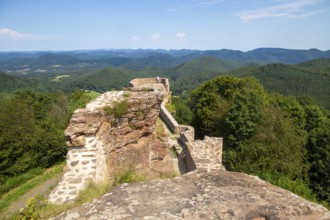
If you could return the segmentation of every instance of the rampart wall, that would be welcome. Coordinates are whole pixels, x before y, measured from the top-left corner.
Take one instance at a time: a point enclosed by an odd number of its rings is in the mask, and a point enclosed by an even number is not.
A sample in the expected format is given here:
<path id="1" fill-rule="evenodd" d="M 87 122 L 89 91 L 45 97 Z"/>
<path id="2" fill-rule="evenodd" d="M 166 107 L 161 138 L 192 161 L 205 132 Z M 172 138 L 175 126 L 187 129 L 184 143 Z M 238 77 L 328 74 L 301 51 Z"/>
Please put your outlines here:
<path id="1" fill-rule="evenodd" d="M 131 166 L 153 175 L 161 173 L 172 172 L 170 166 L 171 162 L 167 155 L 167 143 L 160 141 L 156 136 L 156 122 L 159 115 L 172 132 L 178 135 L 182 148 L 180 156 L 185 162 L 187 172 L 197 169 L 210 171 L 214 169 L 224 169 L 221 163 L 222 147 L 222 138 L 207 137 L 203 140 L 194 140 L 194 127 L 179 124 L 167 110 L 165 104 L 169 102 L 170 93 L 169 79 L 156 77 L 158 78 L 151 78 L 135 79 L 130 82 L 130 87 L 123 91 L 117 91 L 105 93 L 86 105 L 86 108 L 75 111 L 65 132 L 68 142 L 67 166 L 62 180 L 50 194 L 49 201 L 56 203 L 64 203 L 75 199 L 81 190 L 91 181 L 101 182 L 105 180 L 112 180 L 120 169 Z M 128 106 L 123 115 L 114 118 L 108 110 L 115 108 L 117 104 L 126 102 Z"/>
<path id="2" fill-rule="evenodd" d="M 147 78 L 135 79 L 130 82 L 130 86 L 139 88 L 144 87 L 157 90 L 161 90 L 160 85 L 164 86 L 163 90 L 165 98 L 161 104 L 160 117 L 172 132 L 180 135 L 179 140 L 181 142 L 182 150 L 180 157 L 184 160 L 186 164 L 187 172 L 197 169 L 205 169 L 209 171 L 213 169 L 224 169 L 222 162 L 222 151 L 223 139 L 218 137 L 208 137 L 206 136 L 204 140 L 195 140 L 194 135 L 195 135 L 195 131 L 193 127 L 185 125 L 180 125 L 166 108 L 165 105 L 169 102 L 170 92 L 169 80 L 165 78 Z"/>
<path id="3" fill-rule="evenodd" d="M 157 178 L 160 174 L 173 173 L 173 166 L 167 148 L 167 143 L 163 140 L 158 139 L 156 133 L 156 124 L 164 94 L 159 91 L 148 91 L 135 89 L 132 90 L 108 92 L 103 94 L 96 99 L 87 104 L 85 109 L 77 109 L 72 116 L 70 123 L 65 132 L 68 147 L 67 162 L 62 180 L 49 196 L 49 201 L 56 203 L 65 203 L 75 199 L 81 190 L 91 181 L 99 182 L 108 181 L 113 182 L 117 174 L 121 172 L 125 172 L 125 169 L 133 168 L 137 172 L 143 173 L 146 177 Z M 126 110 L 121 110 L 120 115 L 115 115 L 119 110 L 125 108 L 126 105 Z M 165 89 L 162 85 L 161 89 Z"/>

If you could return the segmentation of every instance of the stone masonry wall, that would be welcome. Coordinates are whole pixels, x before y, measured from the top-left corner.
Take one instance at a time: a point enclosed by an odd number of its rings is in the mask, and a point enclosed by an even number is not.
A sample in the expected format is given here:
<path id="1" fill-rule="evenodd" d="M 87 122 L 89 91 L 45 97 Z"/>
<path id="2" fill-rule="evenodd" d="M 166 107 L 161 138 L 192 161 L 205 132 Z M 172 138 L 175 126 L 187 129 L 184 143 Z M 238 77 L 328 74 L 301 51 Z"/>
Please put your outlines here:
<path id="1" fill-rule="evenodd" d="M 174 133 L 180 134 L 180 127 L 178 123 L 167 109 L 166 109 L 164 101 L 161 105 L 160 113 L 160 117 L 166 124 L 170 130 Z"/>
<path id="2" fill-rule="evenodd" d="M 159 172 L 171 172 L 169 165 L 173 166 L 167 156 L 167 146 L 164 142 L 156 138 L 156 123 L 160 109 L 160 105 L 164 98 L 163 92 L 158 90 L 150 91 L 143 91 L 136 89 L 130 90 L 104 93 L 96 99 L 86 105 L 86 109 L 79 109 L 74 112 L 69 125 L 64 134 L 68 139 L 67 143 L 68 147 L 67 162 L 64 175 L 62 180 L 49 196 L 49 200 L 54 203 L 64 203 L 75 199 L 80 191 L 92 180 L 97 182 L 101 182 L 105 180 L 113 180 L 116 173 L 123 169 L 134 169 L 145 173 L 151 176 Z M 122 116 L 116 118 L 105 111 L 106 107 L 111 108 L 124 101 L 128 103 L 128 109 Z"/>
<path id="3" fill-rule="evenodd" d="M 65 135 L 68 139 L 67 143 L 68 149 L 66 160 L 65 172 L 61 182 L 57 186 L 51 193 L 49 196 L 49 201 L 55 203 L 63 203 L 72 200 L 76 198 L 80 190 L 84 188 L 86 184 L 91 180 L 101 181 L 107 175 L 107 169 L 104 157 L 104 150 L 102 147 L 102 142 L 96 134 L 103 123 L 106 119 L 106 115 L 103 109 L 107 99 L 116 99 L 123 94 L 120 92 L 111 92 L 103 94 L 96 99 L 89 103 L 87 105 L 85 109 L 78 109 L 74 112 L 69 125 L 65 132 Z"/>
<path id="4" fill-rule="evenodd" d="M 222 138 L 207 137 L 203 140 L 194 140 L 194 127 L 179 125 L 172 115 L 166 110 L 165 105 L 169 100 L 170 92 L 169 80 L 157 77 L 131 80 L 129 88 L 124 91 L 110 92 L 105 93 L 86 105 L 86 109 L 79 109 L 74 112 L 69 125 L 65 132 L 68 147 L 67 162 L 63 179 L 51 193 L 48 199 L 54 203 L 64 203 L 75 199 L 80 191 L 92 180 L 98 182 L 106 180 L 113 180 L 117 172 L 124 167 L 142 171 L 152 176 L 156 173 L 162 173 L 171 172 L 171 162 L 167 154 L 167 144 L 156 138 L 155 125 L 159 115 L 162 119 L 173 132 L 180 135 L 180 140 L 183 150 L 180 157 L 184 159 L 188 172 L 196 169 L 204 169 L 209 172 L 214 169 L 224 169 L 221 163 L 222 149 Z M 115 118 L 105 111 L 106 106 L 110 108 L 123 101 L 127 101 L 129 105 L 127 112 L 119 118 Z"/>
<path id="5" fill-rule="evenodd" d="M 169 113 L 165 107 L 165 105 L 169 100 L 165 98 L 161 104 L 160 115 L 161 118 L 172 132 L 180 135 L 180 139 L 179 139 L 182 144 L 182 151 L 180 157 L 185 160 L 186 166 L 188 172 L 197 169 L 205 169 L 209 172 L 214 169 L 218 169 L 223 170 L 225 169 L 222 163 L 222 151 L 223 139 L 216 137 L 207 137 L 203 140 L 194 140 L 194 128 L 190 126 L 183 125 L 179 125 L 175 118 Z M 161 83 L 164 87 L 165 97 L 170 97 L 169 90 L 169 83 L 168 79 L 162 78 L 150 78 L 144 79 L 135 79 L 129 83 L 133 87 L 144 87 L 153 88 L 159 91 Z"/>
<path id="6" fill-rule="evenodd" d="M 161 105 L 160 113 L 160 117 L 166 124 L 171 131 L 178 134 L 180 133 L 180 126 L 178 123 L 167 109 L 166 110 L 165 104 L 169 102 L 170 90 L 169 80 L 165 78 L 161 78 L 157 77 L 159 78 L 143 78 L 135 79 L 130 82 L 130 86 L 134 88 L 148 88 L 154 90 L 162 90 L 165 95 L 164 99 Z"/>

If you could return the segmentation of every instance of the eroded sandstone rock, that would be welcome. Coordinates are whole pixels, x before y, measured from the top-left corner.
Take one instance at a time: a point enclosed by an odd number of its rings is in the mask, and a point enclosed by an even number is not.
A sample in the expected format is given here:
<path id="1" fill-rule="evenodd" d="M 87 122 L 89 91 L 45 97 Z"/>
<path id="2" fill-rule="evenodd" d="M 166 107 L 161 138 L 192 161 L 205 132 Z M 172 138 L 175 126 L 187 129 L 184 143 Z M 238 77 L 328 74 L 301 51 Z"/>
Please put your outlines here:
<path id="1" fill-rule="evenodd" d="M 211 172 L 201 171 L 195 171 L 173 179 L 157 180 L 142 183 L 126 184 L 117 187 L 99 199 L 85 204 L 72 210 L 66 212 L 53 219 L 123 219 L 127 220 L 134 219 L 187 219 L 191 220 L 198 219 L 221 219 L 240 220 L 244 219 L 251 220 L 261 219 L 274 220 L 323 220 L 330 219 L 330 212 L 323 207 L 314 203 L 308 201 L 288 191 L 272 185 L 253 176 L 220 170 L 212 170 Z"/>
<path id="2" fill-rule="evenodd" d="M 156 132 L 156 123 L 159 113 L 161 104 L 164 98 L 164 94 L 162 90 L 152 91 L 139 90 L 135 88 L 134 91 L 129 90 L 125 91 L 108 92 L 103 94 L 98 98 L 87 104 L 86 109 L 79 109 L 74 112 L 69 125 L 65 132 L 67 139 L 68 150 L 66 171 L 62 180 L 49 197 L 50 201 L 56 203 L 63 203 L 68 202 L 76 198 L 80 190 L 84 188 L 88 182 L 93 181 L 99 182 L 106 181 L 113 181 L 117 173 L 124 172 L 129 169 L 135 170 L 150 178 L 154 178 L 158 176 L 163 172 L 173 172 L 173 168 L 171 160 L 168 155 L 168 151 L 167 146 L 164 141 L 157 139 Z M 120 115 L 112 114 L 117 104 L 125 102 L 126 106 Z"/>

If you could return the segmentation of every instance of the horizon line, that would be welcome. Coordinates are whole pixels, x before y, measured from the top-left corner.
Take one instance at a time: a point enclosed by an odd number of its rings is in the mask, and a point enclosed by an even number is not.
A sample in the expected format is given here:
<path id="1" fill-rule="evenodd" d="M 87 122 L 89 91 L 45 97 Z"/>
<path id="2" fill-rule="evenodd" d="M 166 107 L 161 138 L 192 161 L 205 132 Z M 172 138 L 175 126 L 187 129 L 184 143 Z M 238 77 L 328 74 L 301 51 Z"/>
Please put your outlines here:
<path id="1" fill-rule="evenodd" d="M 277 47 L 258 47 L 250 50 L 228 49 L 229 48 L 214 49 L 193 49 L 189 48 L 171 49 L 167 49 L 159 48 L 155 49 L 151 48 L 105 48 L 85 49 L 60 49 L 30 50 L 0 50 L 0 53 L 23 53 L 44 52 L 63 52 L 84 51 L 125 51 L 125 50 L 129 51 L 146 50 L 155 51 L 160 50 L 169 51 L 173 50 L 174 51 L 186 50 L 197 51 L 210 51 L 227 50 L 245 52 L 253 51 L 259 49 L 274 49 L 295 50 L 316 50 L 325 52 L 330 50 L 330 49 L 323 50 L 316 48 L 305 48 L 305 49 Z"/>

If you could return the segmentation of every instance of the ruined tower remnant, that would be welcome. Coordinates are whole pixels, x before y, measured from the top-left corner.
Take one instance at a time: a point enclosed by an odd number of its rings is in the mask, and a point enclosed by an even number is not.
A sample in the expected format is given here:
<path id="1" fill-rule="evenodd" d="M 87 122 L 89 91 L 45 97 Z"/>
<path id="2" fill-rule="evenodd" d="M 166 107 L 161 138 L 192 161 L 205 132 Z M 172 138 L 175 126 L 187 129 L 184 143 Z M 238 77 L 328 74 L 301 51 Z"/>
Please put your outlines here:
<path id="1" fill-rule="evenodd" d="M 194 131 L 193 127 L 179 125 L 170 113 L 166 110 L 165 105 L 168 101 L 170 96 L 169 79 L 156 77 L 158 78 L 149 78 L 135 79 L 130 82 L 130 87 L 123 90 L 104 93 L 86 105 L 85 109 L 77 109 L 73 114 L 69 125 L 65 131 L 68 146 L 67 163 L 62 181 L 58 185 L 50 194 L 49 200 L 54 203 L 63 203 L 74 200 L 87 183 L 91 181 L 99 182 L 108 181 L 113 181 L 117 173 L 122 172 L 128 169 L 133 169 L 150 177 L 156 177 L 161 174 L 173 172 L 173 166 L 168 151 L 168 142 L 156 136 L 156 123 L 158 116 L 162 119 L 171 131 L 179 135 L 181 144 L 180 157 L 184 159 L 187 172 L 196 169 L 204 169 L 208 171 L 215 169 L 224 169 L 221 162 L 222 138 L 212 138 L 206 137 L 204 141 L 194 139 Z"/>

